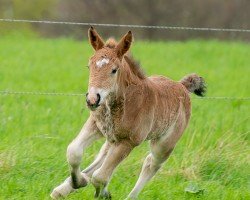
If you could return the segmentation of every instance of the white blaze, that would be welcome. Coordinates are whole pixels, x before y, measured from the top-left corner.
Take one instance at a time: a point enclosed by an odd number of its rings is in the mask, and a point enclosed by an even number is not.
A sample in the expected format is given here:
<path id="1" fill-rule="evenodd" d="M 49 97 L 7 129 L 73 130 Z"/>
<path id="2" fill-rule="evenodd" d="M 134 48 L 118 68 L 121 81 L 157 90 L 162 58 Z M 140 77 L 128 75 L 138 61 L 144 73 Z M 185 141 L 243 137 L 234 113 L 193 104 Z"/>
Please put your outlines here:
<path id="1" fill-rule="evenodd" d="M 96 62 L 97 67 L 101 67 L 100 68 L 105 64 L 108 64 L 109 63 L 109 59 L 105 58 L 103 58 L 103 59 Z"/>

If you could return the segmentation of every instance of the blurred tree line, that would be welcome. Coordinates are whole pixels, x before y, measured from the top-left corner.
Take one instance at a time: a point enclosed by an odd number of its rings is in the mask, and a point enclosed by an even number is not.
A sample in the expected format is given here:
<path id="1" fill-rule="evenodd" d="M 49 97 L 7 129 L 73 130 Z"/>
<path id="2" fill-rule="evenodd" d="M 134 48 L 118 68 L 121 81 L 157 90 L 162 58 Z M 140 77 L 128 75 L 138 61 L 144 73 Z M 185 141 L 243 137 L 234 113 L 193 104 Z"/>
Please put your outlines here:
<path id="1" fill-rule="evenodd" d="M 23 19 L 46 20 L 71 21 L 78 22 L 103 23 L 126 24 L 152 25 L 181 26 L 202 27 L 250 29 L 250 0 L 208 0 L 204 1 L 200 0 L 136 0 L 50 0 L 0 0 L 0 18 L 6 18 Z M 233 39 L 250 40 L 250 33 L 213 32 L 205 31 L 164 30 L 150 29 L 130 29 L 136 34 L 136 38 L 153 40 L 184 40 L 192 38 L 211 38 L 224 39 L 228 40 Z M 0 22 L 0 31 L 5 33 L 11 29 L 31 29 L 44 36 L 50 37 L 65 36 L 69 36 L 77 38 L 81 38 L 86 35 L 86 31 L 88 27 L 71 25 L 26 24 L 8 23 Z M 118 36 L 125 33 L 129 28 L 95 27 L 106 37 L 111 35 Z"/>

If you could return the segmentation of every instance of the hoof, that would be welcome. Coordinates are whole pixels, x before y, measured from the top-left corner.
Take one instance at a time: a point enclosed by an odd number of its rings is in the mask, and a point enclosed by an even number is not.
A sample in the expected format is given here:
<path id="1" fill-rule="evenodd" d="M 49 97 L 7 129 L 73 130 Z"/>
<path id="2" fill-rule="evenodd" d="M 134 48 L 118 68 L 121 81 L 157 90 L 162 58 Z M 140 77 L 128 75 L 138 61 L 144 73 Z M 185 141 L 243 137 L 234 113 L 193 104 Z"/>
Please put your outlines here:
<path id="1" fill-rule="evenodd" d="M 101 192 L 100 188 L 96 188 L 95 194 L 94 197 L 100 199 L 104 199 L 111 200 L 112 199 L 111 194 L 110 192 L 105 189 L 104 188 Z"/>
<path id="2" fill-rule="evenodd" d="M 96 188 L 95 195 L 94 193 L 94 198 L 98 198 L 100 194 L 100 188 Z"/>
<path id="3" fill-rule="evenodd" d="M 69 179 L 66 179 L 65 182 L 64 182 L 60 185 L 54 189 L 50 195 L 50 196 L 52 199 L 56 199 L 63 198 L 67 196 L 71 193 L 75 191 L 74 188 L 73 189 L 70 183 Z"/>
<path id="4" fill-rule="evenodd" d="M 54 199 L 58 199 L 63 197 L 62 194 L 61 194 L 57 191 L 55 190 L 54 189 L 50 195 L 51 198 Z"/>
<path id="5" fill-rule="evenodd" d="M 50 196 L 52 199 L 56 199 L 65 198 L 70 192 L 71 194 L 71 191 L 66 193 L 60 193 L 59 191 L 55 190 L 54 189 L 50 195 Z"/>

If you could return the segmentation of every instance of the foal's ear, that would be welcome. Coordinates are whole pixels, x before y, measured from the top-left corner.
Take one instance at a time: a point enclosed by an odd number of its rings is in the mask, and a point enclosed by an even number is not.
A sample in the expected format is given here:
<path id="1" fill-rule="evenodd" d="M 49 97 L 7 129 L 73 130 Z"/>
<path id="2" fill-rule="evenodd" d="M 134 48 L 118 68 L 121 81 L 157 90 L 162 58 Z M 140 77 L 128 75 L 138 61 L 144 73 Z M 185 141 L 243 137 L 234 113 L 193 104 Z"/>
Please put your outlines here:
<path id="1" fill-rule="evenodd" d="M 102 39 L 95 29 L 91 26 L 88 31 L 88 34 L 89 40 L 92 46 L 96 51 L 100 49 L 104 46 L 104 43 Z"/>
<path id="2" fill-rule="evenodd" d="M 117 53 L 118 57 L 122 57 L 129 49 L 131 45 L 133 38 L 132 32 L 130 31 L 126 34 L 125 34 L 119 42 L 116 48 L 117 48 Z"/>

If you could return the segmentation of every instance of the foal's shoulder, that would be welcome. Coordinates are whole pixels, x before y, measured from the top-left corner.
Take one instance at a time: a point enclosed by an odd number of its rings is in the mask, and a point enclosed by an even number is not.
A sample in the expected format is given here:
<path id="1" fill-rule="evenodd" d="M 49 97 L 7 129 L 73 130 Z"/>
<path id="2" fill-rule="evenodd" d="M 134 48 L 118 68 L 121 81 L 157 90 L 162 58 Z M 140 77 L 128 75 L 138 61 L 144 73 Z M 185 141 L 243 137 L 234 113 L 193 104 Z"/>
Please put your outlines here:
<path id="1" fill-rule="evenodd" d="M 147 120 L 152 119 L 153 118 L 148 116 L 152 116 L 152 108 L 154 107 L 156 100 L 155 102 L 155 97 L 154 93 L 150 87 L 146 82 L 145 84 L 133 85 L 128 86 L 125 92 L 122 121 L 125 128 L 134 132 L 139 130 L 138 127 L 142 126 L 142 124 L 150 125 L 150 124 Z"/>
<path id="2" fill-rule="evenodd" d="M 149 104 L 155 103 L 154 102 L 155 98 L 153 89 L 152 88 L 147 82 L 143 83 L 145 84 L 133 85 L 128 86 L 124 94 L 124 109 L 128 112 L 138 113 L 140 109 L 144 109 L 149 106 Z"/>
<path id="3" fill-rule="evenodd" d="M 126 89 L 125 94 L 125 98 L 124 98 L 126 103 L 134 102 L 134 104 L 139 104 L 143 103 L 145 98 L 147 98 L 149 93 L 150 93 L 150 89 L 148 84 L 139 84 L 137 85 L 129 85 Z"/>

